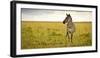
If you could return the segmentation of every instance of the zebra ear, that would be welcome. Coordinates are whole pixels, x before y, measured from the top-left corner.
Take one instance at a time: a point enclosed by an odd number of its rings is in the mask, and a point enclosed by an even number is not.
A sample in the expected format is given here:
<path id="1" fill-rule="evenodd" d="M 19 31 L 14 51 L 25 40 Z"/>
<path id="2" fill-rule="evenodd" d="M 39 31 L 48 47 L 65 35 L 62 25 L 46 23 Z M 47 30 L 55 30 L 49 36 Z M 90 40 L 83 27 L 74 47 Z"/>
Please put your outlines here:
<path id="1" fill-rule="evenodd" d="M 67 14 L 66 12 L 66 16 L 70 15 L 71 14 Z"/>
<path id="2" fill-rule="evenodd" d="M 66 17 L 68 15 L 66 12 Z"/>

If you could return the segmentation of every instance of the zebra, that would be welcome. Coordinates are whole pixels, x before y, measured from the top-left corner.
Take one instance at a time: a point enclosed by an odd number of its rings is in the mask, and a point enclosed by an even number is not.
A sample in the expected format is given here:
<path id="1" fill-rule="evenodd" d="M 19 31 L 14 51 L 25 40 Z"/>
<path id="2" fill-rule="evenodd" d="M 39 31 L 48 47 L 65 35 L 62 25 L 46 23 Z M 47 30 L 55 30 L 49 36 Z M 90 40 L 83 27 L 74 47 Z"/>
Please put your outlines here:
<path id="1" fill-rule="evenodd" d="M 66 38 L 68 35 L 68 39 L 70 40 L 71 43 L 73 38 L 73 34 L 75 31 L 75 24 L 73 23 L 71 15 L 66 13 L 66 17 L 63 22 L 63 24 L 67 25 L 66 28 L 67 33 L 66 31 Z"/>

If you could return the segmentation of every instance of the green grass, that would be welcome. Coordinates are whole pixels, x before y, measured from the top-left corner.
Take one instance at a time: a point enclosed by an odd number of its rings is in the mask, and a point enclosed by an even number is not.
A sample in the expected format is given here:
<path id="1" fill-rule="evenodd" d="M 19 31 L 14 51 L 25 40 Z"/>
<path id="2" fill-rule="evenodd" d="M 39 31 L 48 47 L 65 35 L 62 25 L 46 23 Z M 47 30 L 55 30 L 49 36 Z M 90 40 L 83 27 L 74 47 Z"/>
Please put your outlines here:
<path id="1" fill-rule="evenodd" d="M 68 39 L 65 35 L 66 35 L 66 29 L 65 25 L 61 22 L 38 22 L 26 21 L 22 21 L 21 30 L 22 30 L 21 33 L 21 48 L 23 49 L 27 49 L 42 48 L 54 48 L 61 47 L 59 48 L 64 47 L 73 47 L 77 46 L 75 47 L 84 46 L 91 46 L 92 44 L 92 23 L 90 22 L 75 22 L 76 30 L 73 36 L 73 43 L 70 43 Z"/>

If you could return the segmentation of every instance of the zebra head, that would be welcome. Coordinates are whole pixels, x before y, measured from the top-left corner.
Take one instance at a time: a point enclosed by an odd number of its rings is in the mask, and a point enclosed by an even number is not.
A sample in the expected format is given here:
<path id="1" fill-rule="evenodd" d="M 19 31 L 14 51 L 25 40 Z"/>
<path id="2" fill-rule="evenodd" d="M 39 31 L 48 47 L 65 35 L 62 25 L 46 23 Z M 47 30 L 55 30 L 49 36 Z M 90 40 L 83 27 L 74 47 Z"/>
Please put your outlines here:
<path id="1" fill-rule="evenodd" d="M 71 15 L 66 13 L 66 17 L 63 22 L 63 24 L 67 23 L 72 21 Z"/>

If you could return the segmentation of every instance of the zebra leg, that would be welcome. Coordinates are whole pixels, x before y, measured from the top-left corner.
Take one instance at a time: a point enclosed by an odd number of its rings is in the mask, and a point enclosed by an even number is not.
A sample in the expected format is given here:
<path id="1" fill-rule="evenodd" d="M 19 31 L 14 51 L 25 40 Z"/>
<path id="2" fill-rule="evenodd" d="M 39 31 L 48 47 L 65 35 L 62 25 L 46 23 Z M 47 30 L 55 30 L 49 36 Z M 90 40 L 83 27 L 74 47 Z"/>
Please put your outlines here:
<path id="1" fill-rule="evenodd" d="M 66 34 L 66 38 L 68 35 L 68 31 Z"/>
<path id="2" fill-rule="evenodd" d="M 73 33 L 71 33 L 71 43 L 73 38 Z"/>
<path id="3" fill-rule="evenodd" d="M 69 33 L 67 31 L 66 38 L 67 36 L 69 40 L 70 38 L 69 37 Z"/>

